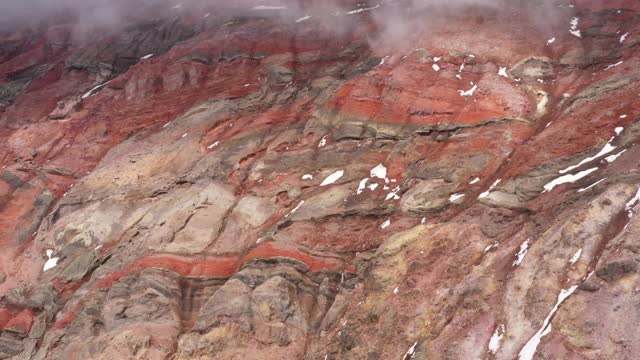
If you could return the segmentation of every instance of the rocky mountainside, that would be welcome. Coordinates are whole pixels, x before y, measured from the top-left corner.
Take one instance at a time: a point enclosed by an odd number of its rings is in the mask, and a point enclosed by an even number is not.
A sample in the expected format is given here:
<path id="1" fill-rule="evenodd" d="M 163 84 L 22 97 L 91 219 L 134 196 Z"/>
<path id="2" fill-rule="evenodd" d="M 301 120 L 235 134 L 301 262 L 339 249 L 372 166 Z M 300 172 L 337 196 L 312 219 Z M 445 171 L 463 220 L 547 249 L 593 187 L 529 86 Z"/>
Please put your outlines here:
<path id="1" fill-rule="evenodd" d="M 77 36 L 78 17 L 58 16 L 0 34 L 0 359 L 637 359 L 640 352 L 640 215 L 640 45 L 640 2 L 632 0 L 523 1 L 452 1 L 448 7 L 431 3 L 381 0 L 377 3 L 298 1 L 295 7 L 253 2 L 191 6 L 165 3 L 115 29 L 92 29 Z"/>

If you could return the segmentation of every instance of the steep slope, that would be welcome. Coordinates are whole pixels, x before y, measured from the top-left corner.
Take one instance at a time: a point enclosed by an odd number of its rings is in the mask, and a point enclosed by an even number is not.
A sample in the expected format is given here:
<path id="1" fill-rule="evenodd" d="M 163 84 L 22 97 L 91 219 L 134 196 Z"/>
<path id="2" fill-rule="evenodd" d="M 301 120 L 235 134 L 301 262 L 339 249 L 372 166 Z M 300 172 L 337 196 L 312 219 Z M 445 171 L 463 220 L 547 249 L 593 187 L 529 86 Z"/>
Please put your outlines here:
<path id="1" fill-rule="evenodd" d="M 640 193 L 640 103 L 640 5 L 636 1 L 591 1 L 537 4 L 523 2 L 468 4 L 434 8 L 417 2 L 343 3 L 338 11 L 322 4 L 300 2 L 300 9 L 239 9 L 164 7 L 111 33 L 94 32 L 81 42 L 74 39 L 74 20 L 59 19 L 37 29 L 4 33 L 0 39 L 0 241 L 0 358 L 39 359 L 545 359 L 635 359 L 640 351 L 638 249 Z"/>

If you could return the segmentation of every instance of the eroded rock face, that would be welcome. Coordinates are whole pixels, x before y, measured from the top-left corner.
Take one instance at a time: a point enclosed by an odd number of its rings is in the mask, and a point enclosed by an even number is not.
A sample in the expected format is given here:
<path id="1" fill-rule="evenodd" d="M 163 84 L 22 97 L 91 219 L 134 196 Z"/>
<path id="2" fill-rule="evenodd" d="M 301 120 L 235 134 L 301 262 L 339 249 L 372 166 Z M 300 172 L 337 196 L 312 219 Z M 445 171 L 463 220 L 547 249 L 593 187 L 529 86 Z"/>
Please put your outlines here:
<path id="1" fill-rule="evenodd" d="M 0 34 L 0 359 L 541 359 L 545 358 L 634 359 L 640 351 L 638 296 L 639 175 L 640 7 L 634 1 L 590 1 L 575 4 L 515 2 L 431 7 L 429 3 L 327 3 L 299 2 L 287 9 L 254 9 L 244 1 L 211 9 L 185 7 L 157 8 L 149 19 L 134 18 L 118 32 L 85 34 L 92 41 L 73 42 L 73 20 L 62 17 L 33 30 Z M 399 15 L 403 26 L 389 20 Z"/>

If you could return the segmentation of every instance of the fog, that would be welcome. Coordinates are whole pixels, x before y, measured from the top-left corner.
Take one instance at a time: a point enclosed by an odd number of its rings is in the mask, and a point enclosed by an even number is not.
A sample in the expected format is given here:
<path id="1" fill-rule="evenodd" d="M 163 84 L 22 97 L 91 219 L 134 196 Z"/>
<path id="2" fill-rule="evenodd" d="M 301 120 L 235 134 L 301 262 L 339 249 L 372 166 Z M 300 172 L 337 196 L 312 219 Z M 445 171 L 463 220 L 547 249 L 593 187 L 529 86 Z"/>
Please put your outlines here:
<path id="1" fill-rule="evenodd" d="M 279 17 L 292 22 L 306 16 L 313 16 L 317 22 L 322 14 L 329 27 L 338 32 L 359 17 L 348 13 L 353 10 L 372 8 L 371 10 L 362 10 L 374 21 L 380 30 L 379 36 L 393 40 L 410 33 L 416 24 L 406 20 L 418 12 L 442 13 L 442 16 L 457 16 L 465 13 L 471 7 L 485 11 L 502 12 L 506 15 L 510 12 L 509 7 L 516 4 L 521 8 L 526 7 L 531 14 L 529 21 L 537 24 L 541 30 L 547 29 L 557 21 L 558 5 L 551 0 L 387 0 L 133 0 L 0 0 L 0 32 L 26 28 L 35 28 L 44 24 L 60 23 L 72 21 L 75 27 L 75 35 L 88 33 L 97 30 L 105 32 L 116 31 L 126 24 L 138 20 L 174 14 L 191 15 L 199 20 L 207 13 L 218 15 L 245 16 Z M 337 13 L 342 16 L 332 16 Z"/>

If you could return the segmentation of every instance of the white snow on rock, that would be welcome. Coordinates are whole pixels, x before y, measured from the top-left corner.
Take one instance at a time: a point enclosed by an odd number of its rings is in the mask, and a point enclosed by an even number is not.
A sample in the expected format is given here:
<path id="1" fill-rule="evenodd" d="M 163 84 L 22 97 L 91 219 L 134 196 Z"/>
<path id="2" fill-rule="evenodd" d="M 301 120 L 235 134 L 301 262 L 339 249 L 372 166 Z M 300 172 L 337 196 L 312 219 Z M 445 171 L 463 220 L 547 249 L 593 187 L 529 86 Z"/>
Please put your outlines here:
<path id="1" fill-rule="evenodd" d="M 501 76 L 508 78 L 509 77 L 506 70 L 508 69 L 505 67 L 499 67 L 498 75 Z"/>
<path id="2" fill-rule="evenodd" d="M 622 43 L 625 41 L 629 34 L 628 32 L 624 34 L 620 37 L 619 42 Z"/>
<path id="3" fill-rule="evenodd" d="M 495 330 L 490 340 L 488 347 L 491 354 L 496 354 L 500 347 L 500 344 L 504 336 L 505 330 L 504 324 L 500 324 Z"/>
<path id="4" fill-rule="evenodd" d="M 182 8 L 183 5 L 182 4 L 178 4 L 174 6 L 169 9 L 178 9 Z"/>
<path id="5" fill-rule="evenodd" d="M 577 37 L 581 37 L 581 33 L 579 29 L 577 28 L 579 23 L 579 18 L 575 17 L 570 21 L 570 23 L 571 27 L 569 32 L 573 35 Z"/>
<path id="6" fill-rule="evenodd" d="M 188 134 L 188 132 L 185 132 L 181 137 L 183 138 L 187 136 Z"/>
<path id="7" fill-rule="evenodd" d="M 324 179 L 320 185 L 320 186 L 324 186 L 329 185 L 334 183 L 341 178 L 344 174 L 344 170 L 338 170 L 330 175 L 326 178 Z"/>
<path id="8" fill-rule="evenodd" d="M 378 5 L 372 7 L 366 8 L 361 8 L 350 11 L 345 14 L 349 15 L 356 14 L 361 12 L 368 11 L 376 9 L 380 7 L 379 3 Z"/>
<path id="9" fill-rule="evenodd" d="M 581 166 L 598 158 L 611 152 L 617 148 L 611 144 L 615 138 L 615 136 L 610 138 L 610 139 L 599 152 L 595 155 L 584 159 L 577 164 L 568 167 L 559 171 L 560 175 L 571 171 Z M 615 135 L 619 135 L 624 129 L 623 127 L 617 127 L 613 130 L 615 131 Z"/>
<path id="10" fill-rule="evenodd" d="M 311 174 L 305 174 L 300 178 L 303 180 L 311 180 L 313 179 L 313 175 Z"/>
<path id="11" fill-rule="evenodd" d="M 625 204 L 625 210 L 627 210 L 628 211 L 634 209 L 632 208 L 640 202 L 640 188 L 639 188 L 635 196 L 631 199 Z"/>
<path id="12" fill-rule="evenodd" d="M 320 139 L 320 140 L 318 144 L 318 148 L 323 147 L 326 145 L 327 141 L 327 135 L 326 135 L 324 136 Z"/>
<path id="13" fill-rule="evenodd" d="M 484 255 L 493 249 L 498 247 L 498 242 L 496 241 L 491 245 L 487 246 L 483 251 Z"/>
<path id="14" fill-rule="evenodd" d="M 386 179 L 387 173 L 387 168 L 381 163 L 370 170 L 370 176 L 373 178 Z"/>
<path id="15" fill-rule="evenodd" d="M 206 13 L 203 17 L 204 18 L 208 18 L 211 14 L 210 13 Z"/>
<path id="16" fill-rule="evenodd" d="M 479 198 L 483 198 L 487 197 L 490 193 L 502 180 L 503 179 L 497 179 L 489 188 L 489 189 L 479 195 Z"/>
<path id="17" fill-rule="evenodd" d="M 518 266 L 521 264 L 525 257 L 528 250 L 529 242 L 530 239 L 527 239 L 526 241 L 521 244 L 519 252 L 516 255 L 516 259 L 513 263 L 512 266 Z"/>
<path id="18" fill-rule="evenodd" d="M 52 257 L 53 253 L 53 250 L 47 248 L 46 253 L 48 259 L 45 263 L 43 267 L 43 272 L 45 272 L 50 269 L 55 267 L 57 264 L 59 257 Z"/>
<path id="19" fill-rule="evenodd" d="M 598 167 L 594 167 L 580 172 L 576 174 L 570 174 L 559 177 L 543 186 L 545 190 L 542 192 L 547 192 L 552 190 L 556 186 L 567 183 L 572 183 L 585 177 L 597 170 L 598 170 Z"/>
<path id="20" fill-rule="evenodd" d="M 588 190 L 594 187 L 600 183 L 606 180 L 607 179 L 606 177 L 600 180 L 599 180 L 585 188 L 582 188 L 577 191 L 578 192 L 580 193 Z"/>
<path id="21" fill-rule="evenodd" d="M 618 118 L 624 119 L 627 118 L 628 115 L 626 114 L 622 115 Z"/>
<path id="22" fill-rule="evenodd" d="M 164 127 L 162 128 L 165 128 L 172 123 L 171 122 L 170 120 L 169 122 L 168 122 L 162 126 Z"/>
<path id="23" fill-rule="evenodd" d="M 155 55 L 153 54 L 148 54 L 140 58 L 141 60 L 145 60 L 150 58 Z"/>
<path id="24" fill-rule="evenodd" d="M 105 86 L 110 82 L 108 81 L 104 83 L 96 86 L 81 96 L 82 99 L 84 99 L 92 95 L 93 95 L 94 91 L 95 91 Z"/>
<path id="25" fill-rule="evenodd" d="M 308 20 L 312 18 L 313 17 L 309 15 L 305 15 L 307 16 L 304 16 L 296 20 L 295 22 L 298 23 Z"/>
<path id="26" fill-rule="evenodd" d="M 478 177 L 475 178 L 468 183 L 471 185 L 473 185 L 479 182 L 480 182 L 481 179 Z"/>
<path id="27" fill-rule="evenodd" d="M 207 146 L 207 149 L 211 149 L 219 145 L 219 141 L 217 141 L 211 144 L 212 145 Z"/>
<path id="28" fill-rule="evenodd" d="M 605 159 L 608 163 L 612 163 L 613 162 L 624 153 L 628 150 L 625 149 L 616 154 L 611 155 L 605 158 Z"/>
<path id="29" fill-rule="evenodd" d="M 397 296 L 398 291 L 399 293 L 399 289 L 400 288 L 396 287 L 393 292 L 395 296 L 396 294 Z"/>
<path id="30" fill-rule="evenodd" d="M 416 349 L 418 342 L 416 341 L 408 350 L 403 358 L 403 360 L 409 360 L 413 358 L 415 354 Z"/>
<path id="31" fill-rule="evenodd" d="M 569 288 L 561 290 L 556 303 L 544 321 L 542 326 L 529 340 L 521 350 L 518 356 L 518 360 L 532 360 L 538 346 L 541 340 L 541 338 L 551 332 L 551 326 L 550 322 L 553 316 L 563 302 L 577 289 L 578 285 L 575 285 Z"/>
<path id="32" fill-rule="evenodd" d="M 554 37 L 547 40 L 547 45 L 549 45 L 555 42 L 556 38 Z"/>
<path id="33" fill-rule="evenodd" d="M 378 189 L 379 184 L 375 183 L 370 185 L 369 186 L 370 191 L 374 191 L 377 187 Z"/>
<path id="34" fill-rule="evenodd" d="M 294 213 L 304 204 L 304 200 L 302 200 L 286 215 L 285 216 L 285 217 L 289 217 L 290 216 Z"/>
<path id="35" fill-rule="evenodd" d="M 254 10 L 285 10 L 289 8 L 285 6 L 278 6 L 262 5 L 258 5 L 260 6 L 255 6 L 251 9 Z"/>
<path id="36" fill-rule="evenodd" d="M 624 61 L 619 61 L 619 62 L 612 64 L 609 65 L 603 70 L 606 71 L 614 67 L 621 65 L 623 62 Z"/>
<path id="37" fill-rule="evenodd" d="M 473 87 L 470 89 L 466 91 L 462 90 L 458 90 L 460 94 L 460 96 L 467 97 L 472 96 L 477 89 L 478 88 L 477 84 L 473 84 Z"/>
<path id="38" fill-rule="evenodd" d="M 387 220 L 383 222 L 380 226 L 381 229 L 385 229 L 387 227 L 391 224 L 391 220 L 389 219 L 387 219 Z"/>
<path id="39" fill-rule="evenodd" d="M 358 188 L 356 192 L 358 194 L 360 194 L 365 191 L 366 185 L 367 181 L 368 183 L 369 178 L 365 178 L 360 181 Z"/>
<path id="40" fill-rule="evenodd" d="M 401 199 L 400 198 L 397 194 L 400 190 L 400 186 L 398 186 L 394 188 L 386 195 L 385 201 L 392 199 L 397 200 Z"/>
<path id="41" fill-rule="evenodd" d="M 432 66 L 433 70 L 437 72 L 441 69 L 440 68 L 437 64 L 434 63 Z"/>
<path id="42" fill-rule="evenodd" d="M 569 262 L 572 265 L 576 263 L 580 258 L 583 250 L 581 247 L 572 257 Z"/>
<path id="43" fill-rule="evenodd" d="M 453 194 L 449 197 L 449 201 L 453 203 L 462 198 L 466 195 L 464 194 Z"/>

